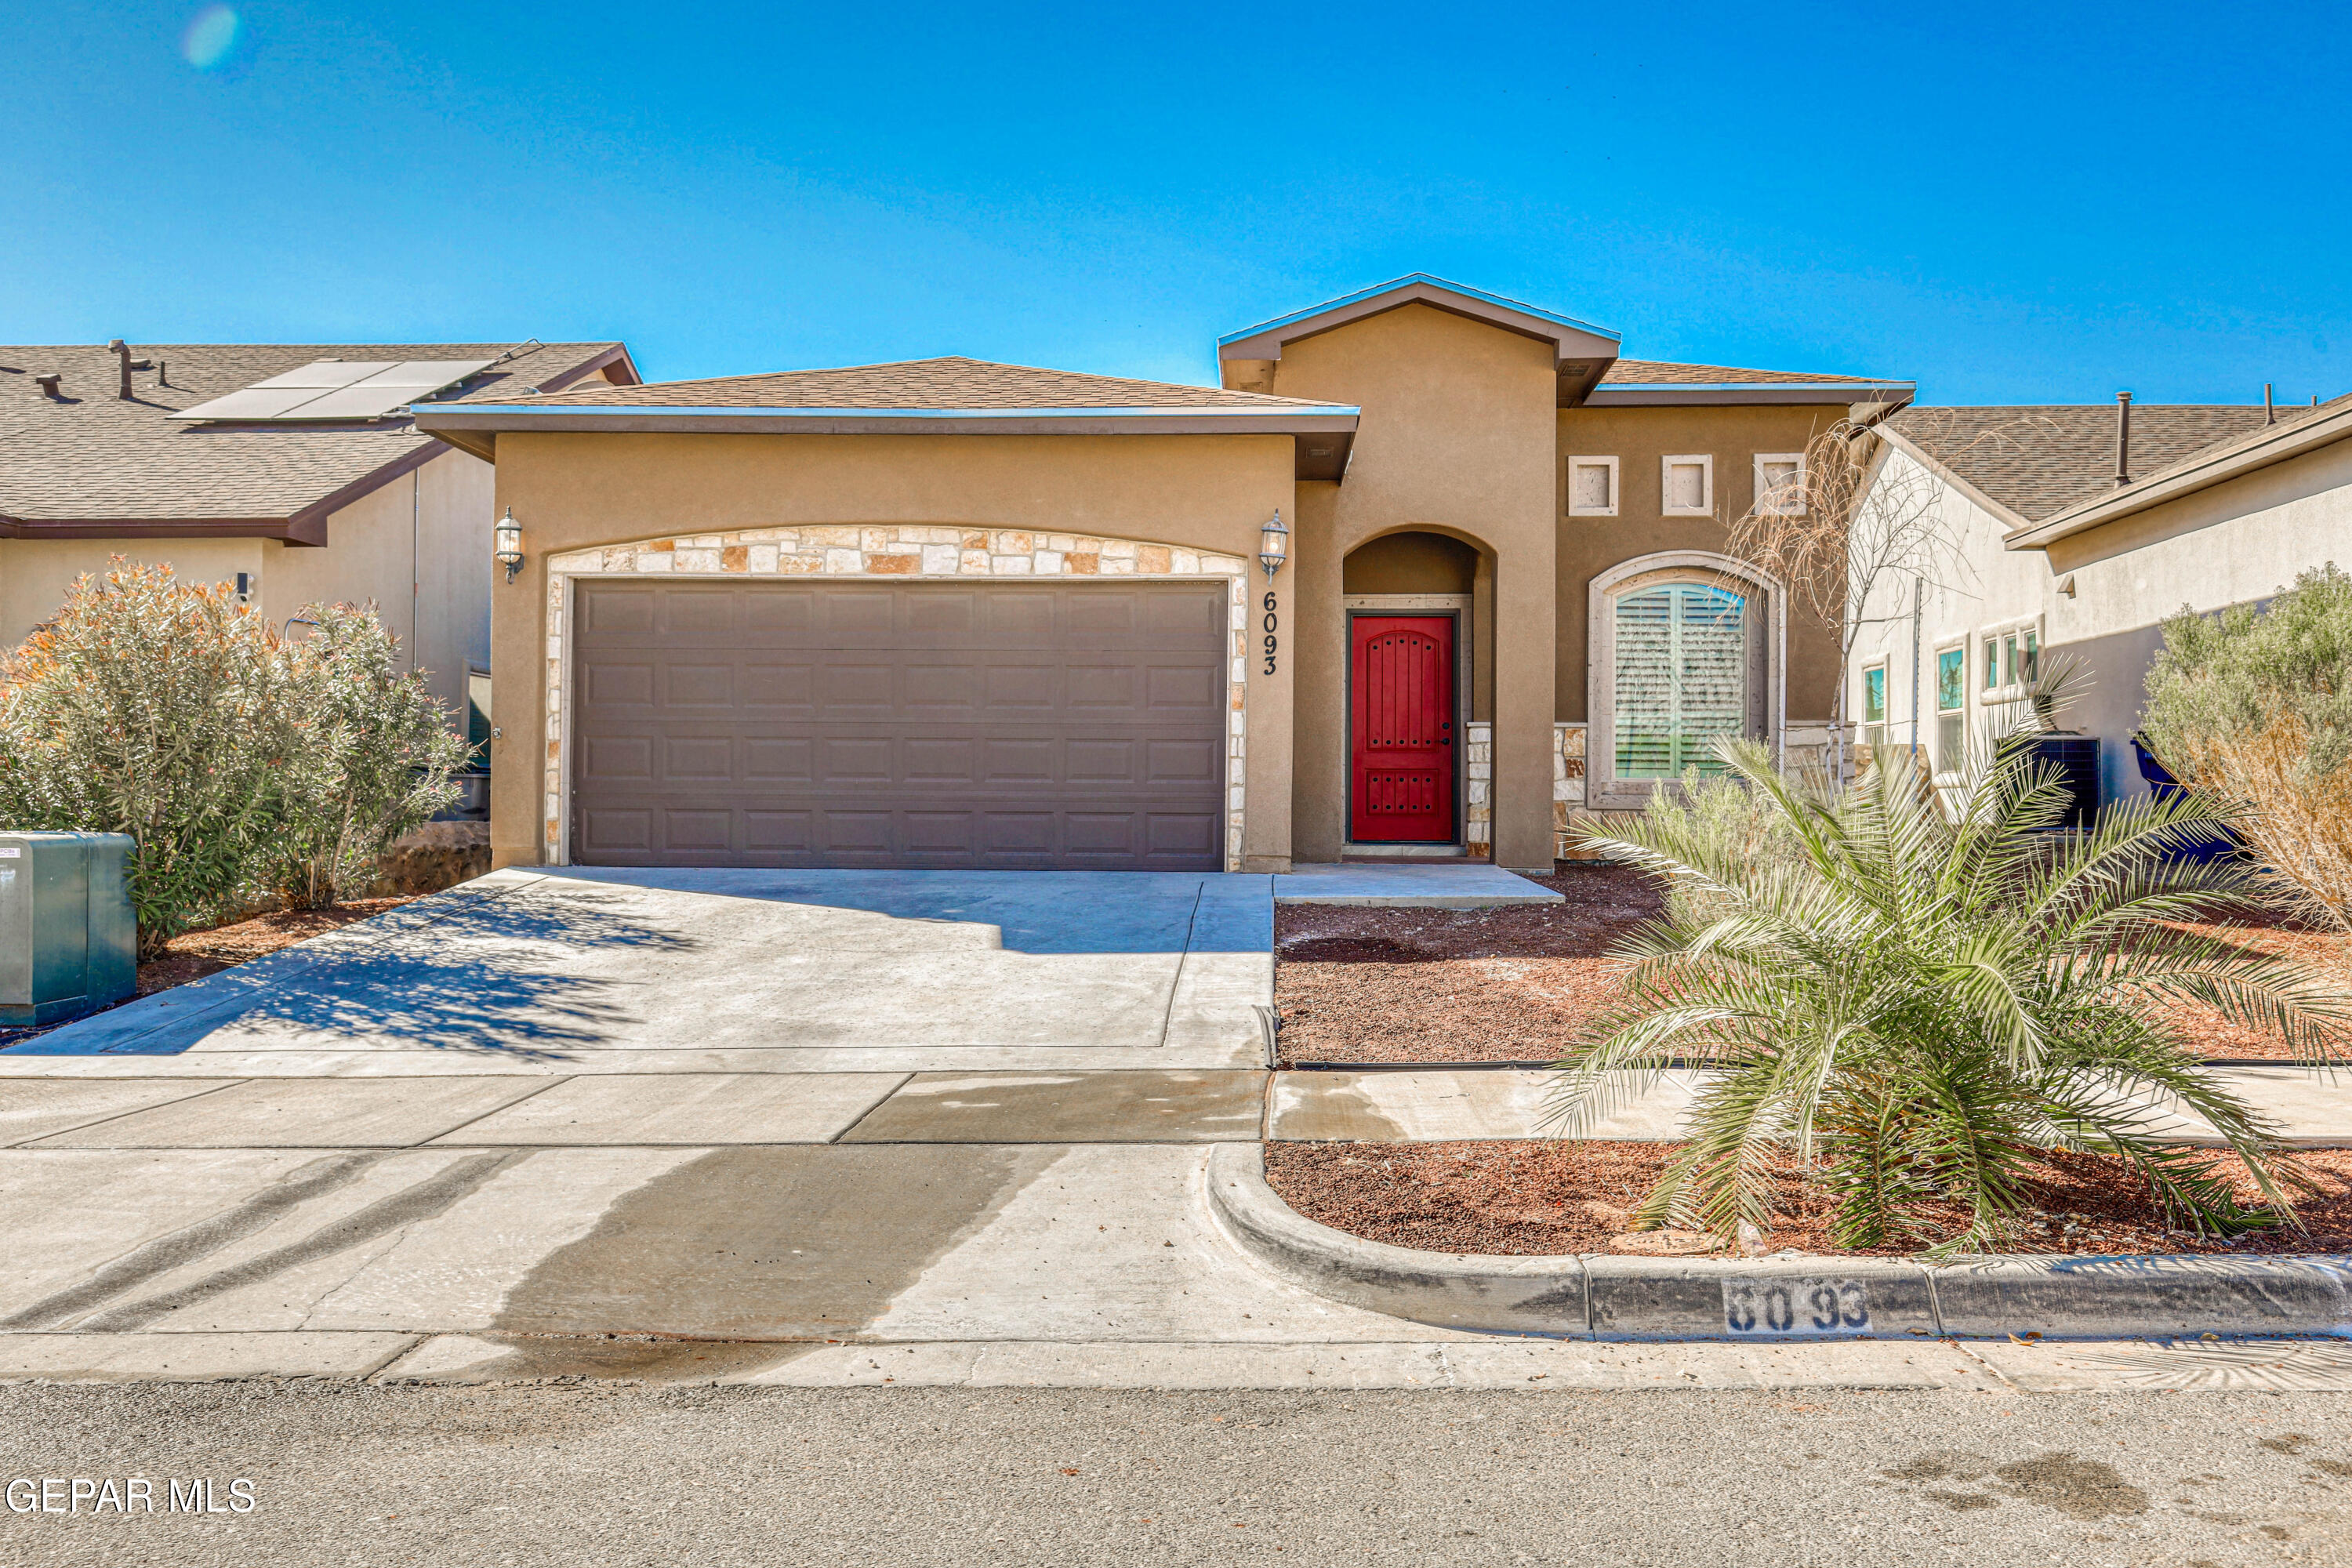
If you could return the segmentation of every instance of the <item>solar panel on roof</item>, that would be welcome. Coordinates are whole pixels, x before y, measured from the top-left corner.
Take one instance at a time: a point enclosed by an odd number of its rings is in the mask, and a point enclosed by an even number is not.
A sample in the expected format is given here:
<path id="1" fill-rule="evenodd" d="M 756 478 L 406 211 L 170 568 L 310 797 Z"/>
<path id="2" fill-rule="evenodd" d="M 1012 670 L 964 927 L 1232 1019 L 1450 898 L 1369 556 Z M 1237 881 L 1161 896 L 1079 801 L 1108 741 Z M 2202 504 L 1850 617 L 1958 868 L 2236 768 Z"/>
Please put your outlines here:
<path id="1" fill-rule="evenodd" d="M 465 379 L 496 363 L 490 359 L 396 362 L 321 361 L 268 379 L 171 416 L 173 419 L 251 422 L 300 422 L 377 419 Z"/>

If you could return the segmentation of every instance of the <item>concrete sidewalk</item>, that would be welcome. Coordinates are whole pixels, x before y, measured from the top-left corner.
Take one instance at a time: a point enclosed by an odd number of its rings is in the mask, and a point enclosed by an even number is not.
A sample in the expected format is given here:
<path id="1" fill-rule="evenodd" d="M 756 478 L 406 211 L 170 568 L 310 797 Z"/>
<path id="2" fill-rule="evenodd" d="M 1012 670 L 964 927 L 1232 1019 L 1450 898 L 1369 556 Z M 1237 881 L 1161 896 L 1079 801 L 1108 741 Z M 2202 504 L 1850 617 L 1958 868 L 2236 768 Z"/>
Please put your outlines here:
<path id="1" fill-rule="evenodd" d="M 1548 1124 L 1545 1103 L 1552 1075 L 1540 1069 L 1432 1068 L 1390 1071 L 1298 1071 L 1276 1074 L 1270 1098 L 1267 1135 L 1276 1140 L 1426 1142 L 1536 1137 Z M 2278 1124 L 2287 1143 L 2308 1148 L 2352 1148 L 2352 1072 L 2324 1073 L 2284 1063 L 2277 1067 L 2216 1068 L 2216 1077 Z M 1637 1141 L 1675 1139 L 1703 1073 L 1677 1068 L 1659 1074 L 1646 1089 L 1629 1074 L 1625 1094 L 1584 1136 Z M 2184 1110 L 2175 1110 L 2168 1122 L 2184 1143 L 2217 1144 L 2210 1124 Z"/>
<path id="2" fill-rule="evenodd" d="M 1488 861 L 1464 859 L 1442 861 L 1354 861 L 1339 864 L 1299 863 L 1290 872 L 1272 878 L 1275 902 L 1389 907 L 1475 909 L 1562 902 L 1564 896 Z"/>

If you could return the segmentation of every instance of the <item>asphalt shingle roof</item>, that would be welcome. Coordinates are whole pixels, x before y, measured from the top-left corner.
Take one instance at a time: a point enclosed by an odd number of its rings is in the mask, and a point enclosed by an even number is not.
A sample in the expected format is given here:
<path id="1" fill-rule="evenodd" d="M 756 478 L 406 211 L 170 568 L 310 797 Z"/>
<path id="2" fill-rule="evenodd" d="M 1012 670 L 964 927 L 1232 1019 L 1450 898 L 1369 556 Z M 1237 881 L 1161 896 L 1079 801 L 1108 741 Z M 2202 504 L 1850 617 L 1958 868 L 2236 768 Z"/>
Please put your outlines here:
<path id="1" fill-rule="evenodd" d="M 2085 405 L 1913 406 L 1890 417 L 1888 425 L 1954 476 L 2031 524 L 2115 489 L 2117 417 L 2115 403 Z M 2260 433 L 2266 427 L 2263 406 L 2134 405 L 2130 417 L 2129 470 L 2135 481 L 2153 477 Z M 2278 427 L 2309 419 L 2315 410 L 2292 405 L 2276 410 Z"/>
<path id="2" fill-rule="evenodd" d="M 169 384 L 159 384 L 157 369 L 132 372 L 133 399 L 120 400 L 118 358 L 103 345 L 0 345 L 0 520 L 28 522 L 283 520 L 437 443 L 404 418 L 354 426 L 223 425 L 173 421 L 171 414 L 320 360 L 484 360 L 503 354 L 514 344 L 141 344 L 132 345 L 132 357 L 159 363 Z M 496 401 L 572 374 L 621 348 L 617 342 L 568 342 L 537 346 L 470 379 L 454 402 Z M 44 395 L 35 377 L 61 374 L 62 403 Z"/>
<path id="3" fill-rule="evenodd" d="M 1749 383 L 1885 384 L 1882 379 L 1858 376 L 1799 373 L 1667 362 L 1619 359 L 1602 374 L 1598 384 L 1723 384 Z"/>
<path id="4" fill-rule="evenodd" d="M 891 410 L 1146 407 L 1157 408 L 1264 407 L 1273 411 L 1321 405 L 1301 400 L 1204 386 L 1104 376 L 951 356 L 888 363 L 618 386 L 582 387 L 528 400 L 532 406 L 601 406 L 814 408 Z"/>

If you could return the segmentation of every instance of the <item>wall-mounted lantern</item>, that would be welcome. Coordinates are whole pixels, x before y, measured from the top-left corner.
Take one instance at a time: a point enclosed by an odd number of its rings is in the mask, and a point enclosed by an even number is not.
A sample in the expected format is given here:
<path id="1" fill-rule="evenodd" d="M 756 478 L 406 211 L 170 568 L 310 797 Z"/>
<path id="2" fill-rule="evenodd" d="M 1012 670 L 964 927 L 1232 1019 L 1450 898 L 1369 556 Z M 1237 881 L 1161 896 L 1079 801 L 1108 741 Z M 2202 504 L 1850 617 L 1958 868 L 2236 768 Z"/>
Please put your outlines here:
<path id="1" fill-rule="evenodd" d="M 1261 546 L 1258 558 L 1270 584 L 1286 560 L 1289 531 L 1283 522 L 1277 508 L 1271 519 L 1261 527 Z"/>
<path id="2" fill-rule="evenodd" d="M 525 558 L 522 547 L 522 531 L 509 506 L 494 525 L 494 560 L 505 569 L 506 581 L 511 583 L 520 569 Z"/>

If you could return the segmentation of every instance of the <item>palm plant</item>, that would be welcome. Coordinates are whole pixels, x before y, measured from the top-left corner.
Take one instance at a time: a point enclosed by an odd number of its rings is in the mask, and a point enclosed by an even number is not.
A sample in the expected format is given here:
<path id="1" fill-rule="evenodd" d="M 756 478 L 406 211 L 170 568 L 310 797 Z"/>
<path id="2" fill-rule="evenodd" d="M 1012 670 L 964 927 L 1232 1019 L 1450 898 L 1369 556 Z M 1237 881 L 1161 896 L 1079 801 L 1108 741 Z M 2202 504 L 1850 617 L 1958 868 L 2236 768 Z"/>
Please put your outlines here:
<path id="1" fill-rule="evenodd" d="M 1590 847 L 1697 890 L 1619 947 L 1633 965 L 1620 1002 L 1591 1025 L 1557 1070 L 1549 1109 L 1553 1130 L 1580 1136 L 1679 1059 L 1709 1067 L 1691 1112 L 1689 1139 L 1636 1211 L 1636 1225 L 1698 1224 L 1728 1237 L 1745 1223 L 1769 1234 L 1772 1172 L 1791 1154 L 1818 1166 L 1838 1199 L 1831 1231 L 1840 1246 L 1908 1245 L 1947 1232 L 1935 1251 L 1997 1250 L 2030 1204 L 2030 1166 L 2053 1151 L 2114 1155 L 2144 1177 L 2175 1226 L 2223 1236 L 2291 1220 L 2294 1174 L 2278 1163 L 2273 1130 L 2189 1051 L 2171 1018 L 2175 1003 L 2203 1002 L 2244 1026 L 2277 1030 L 2310 1062 L 2338 1058 L 2347 999 L 2288 962 L 2179 924 L 2252 913 L 2270 900 L 2259 868 L 2242 862 L 2188 863 L 2167 853 L 2237 815 L 2204 796 L 2114 803 L 2080 833 L 2057 833 L 2069 800 L 2063 783 L 2017 734 L 1979 745 L 1958 779 L 1932 790 L 1905 752 L 1891 749 L 1840 792 L 1790 784 L 1763 747 L 1741 742 L 1722 753 L 1769 828 L 1769 852 L 1726 813 L 1664 809 L 1585 838 Z M 2201 1117 L 2245 1163 L 2263 1196 L 2245 1205 L 2207 1153 L 2180 1145 L 2175 1102 Z"/>

